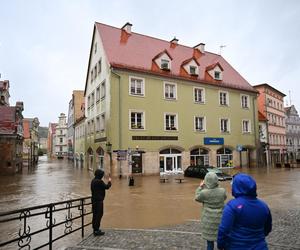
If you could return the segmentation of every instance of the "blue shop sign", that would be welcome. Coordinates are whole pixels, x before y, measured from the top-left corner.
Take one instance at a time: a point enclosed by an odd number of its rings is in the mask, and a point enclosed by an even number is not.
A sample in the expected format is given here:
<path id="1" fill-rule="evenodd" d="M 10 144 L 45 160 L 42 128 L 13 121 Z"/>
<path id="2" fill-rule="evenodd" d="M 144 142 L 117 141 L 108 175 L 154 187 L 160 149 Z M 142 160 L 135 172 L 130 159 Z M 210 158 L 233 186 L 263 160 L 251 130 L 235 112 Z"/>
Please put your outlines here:
<path id="1" fill-rule="evenodd" d="M 204 137 L 204 145 L 224 145 L 224 138 L 216 138 L 208 137 Z"/>

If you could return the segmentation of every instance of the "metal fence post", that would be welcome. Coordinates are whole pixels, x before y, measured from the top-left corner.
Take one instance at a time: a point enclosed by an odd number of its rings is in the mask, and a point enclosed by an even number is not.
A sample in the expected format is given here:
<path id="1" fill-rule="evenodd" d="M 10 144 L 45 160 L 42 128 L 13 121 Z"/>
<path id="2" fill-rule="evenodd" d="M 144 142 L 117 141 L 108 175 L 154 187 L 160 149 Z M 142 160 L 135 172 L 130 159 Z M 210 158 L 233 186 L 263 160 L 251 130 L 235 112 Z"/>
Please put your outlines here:
<path id="1" fill-rule="evenodd" d="M 81 222 L 82 232 L 81 233 L 83 239 L 84 236 L 84 198 L 82 198 L 81 201 Z"/>
<path id="2" fill-rule="evenodd" d="M 49 223 L 49 250 L 52 250 L 52 237 L 53 223 L 52 225 L 53 219 L 53 213 L 52 215 L 53 209 L 53 204 L 50 204 L 50 206 L 49 213 L 50 211 L 49 220 L 50 220 Z"/>

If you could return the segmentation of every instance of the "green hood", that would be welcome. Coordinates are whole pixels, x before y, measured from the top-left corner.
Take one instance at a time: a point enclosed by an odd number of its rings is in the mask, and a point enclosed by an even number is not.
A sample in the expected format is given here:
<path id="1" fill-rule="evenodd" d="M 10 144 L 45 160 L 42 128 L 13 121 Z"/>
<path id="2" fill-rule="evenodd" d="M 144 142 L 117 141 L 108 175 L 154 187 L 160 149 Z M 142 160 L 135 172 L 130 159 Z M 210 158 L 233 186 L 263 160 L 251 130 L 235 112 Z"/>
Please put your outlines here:
<path id="1" fill-rule="evenodd" d="M 205 186 L 209 189 L 211 189 L 217 187 L 218 187 L 218 178 L 216 174 L 212 172 L 208 172 L 205 177 L 204 182 Z"/>

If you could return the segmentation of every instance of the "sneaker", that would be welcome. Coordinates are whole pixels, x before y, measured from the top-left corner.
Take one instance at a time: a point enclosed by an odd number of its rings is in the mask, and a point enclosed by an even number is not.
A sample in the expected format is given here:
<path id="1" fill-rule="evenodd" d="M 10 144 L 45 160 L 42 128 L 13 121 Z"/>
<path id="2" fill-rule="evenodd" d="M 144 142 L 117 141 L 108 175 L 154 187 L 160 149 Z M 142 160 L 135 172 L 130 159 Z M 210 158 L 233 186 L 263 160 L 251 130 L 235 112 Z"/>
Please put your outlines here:
<path id="1" fill-rule="evenodd" d="M 101 236 L 105 234 L 105 232 L 98 230 L 99 231 L 94 231 L 94 236 Z"/>

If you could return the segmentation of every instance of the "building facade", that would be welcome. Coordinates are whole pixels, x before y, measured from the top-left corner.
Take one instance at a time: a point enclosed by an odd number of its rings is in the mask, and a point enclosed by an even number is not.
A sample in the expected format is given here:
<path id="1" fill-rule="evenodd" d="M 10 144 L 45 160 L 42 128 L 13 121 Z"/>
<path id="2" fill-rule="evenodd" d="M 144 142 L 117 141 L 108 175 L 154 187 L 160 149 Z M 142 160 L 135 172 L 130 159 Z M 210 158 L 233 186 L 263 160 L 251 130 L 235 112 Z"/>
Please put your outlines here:
<path id="1" fill-rule="evenodd" d="M 68 129 L 66 119 L 66 115 L 63 113 L 61 113 L 59 117 L 59 121 L 57 126 L 56 127 L 56 132 L 54 138 L 55 144 L 55 156 L 59 158 L 67 158 L 68 154 L 68 142 L 67 135 Z"/>
<path id="2" fill-rule="evenodd" d="M 254 88 L 259 92 L 258 103 L 258 108 L 261 113 L 266 117 L 268 121 L 267 126 L 269 147 L 268 152 L 270 156 L 270 163 L 274 164 L 280 162 L 284 162 L 287 156 L 286 145 L 286 128 L 285 119 L 284 100 L 285 94 L 274 88 L 268 84 L 264 83 L 264 84 L 255 85 Z"/>
<path id="3" fill-rule="evenodd" d="M 47 153 L 48 157 L 54 157 L 55 155 L 55 140 L 54 140 L 56 132 L 56 126 L 59 124 L 55 123 L 49 123 L 48 129 L 47 144 Z"/>
<path id="4" fill-rule="evenodd" d="M 269 147 L 268 134 L 268 126 L 267 128 L 268 121 L 266 117 L 259 111 L 258 110 L 259 129 L 259 133 L 260 145 L 258 148 L 258 166 L 268 166 L 269 164 L 269 156 L 268 151 Z"/>
<path id="5" fill-rule="evenodd" d="M 33 118 L 24 118 L 23 121 L 23 132 L 24 136 L 23 147 L 23 159 L 28 161 L 28 164 L 32 165 L 36 165 L 38 163 L 39 139 L 39 130 L 38 132 L 39 126 L 39 121 L 37 117 Z"/>
<path id="6" fill-rule="evenodd" d="M 75 166 L 82 167 L 84 167 L 85 153 L 86 132 L 85 127 L 85 107 L 84 103 L 82 103 L 81 108 L 81 113 L 80 117 L 76 120 L 74 124 L 75 134 L 75 141 L 74 154 Z"/>
<path id="7" fill-rule="evenodd" d="M 72 94 L 72 98 L 69 102 L 68 117 L 68 159 L 71 160 L 75 160 L 74 157 L 74 145 L 75 135 L 74 124 L 77 119 L 81 116 L 81 106 L 83 102 L 84 98 L 84 91 L 78 90 L 74 90 Z"/>
<path id="8" fill-rule="evenodd" d="M 256 166 L 256 149 L 259 142 L 256 91 L 223 57 L 206 51 L 203 43 L 193 47 L 189 47 L 178 44 L 178 40 L 165 41 L 131 32 L 131 24 L 127 23 L 121 29 L 102 24 L 96 23 L 94 27 L 85 89 L 86 143 L 86 166 L 90 169 L 103 168 L 114 175 L 138 173 L 147 174 L 156 174 L 160 172 L 175 172 L 184 170 L 187 166 L 195 164 L 226 167 L 231 160 L 235 166 Z"/>
<path id="9" fill-rule="evenodd" d="M 23 102 L 16 102 L 16 106 L 9 106 L 9 81 L 0 81 L 0 140 L 0 175 L 13 174 L 22 170 L 23 162 L 22 156 L 23 142 L 23 128 L 22 123 L 23 117 L 22 113 L 24 109 L 23 106 Z"/>
<path id="10" fill-rule="evenodd" d="M 286 136 L 287 150 L 289 161 L 294 162 L 300 159 L 300 120 L 299 115 L 294 105 L 289 106 L 291 107 L 287 107 L 285 108 L 285 112 L 286 118 L 285 116 L 286 126 Z"/>

